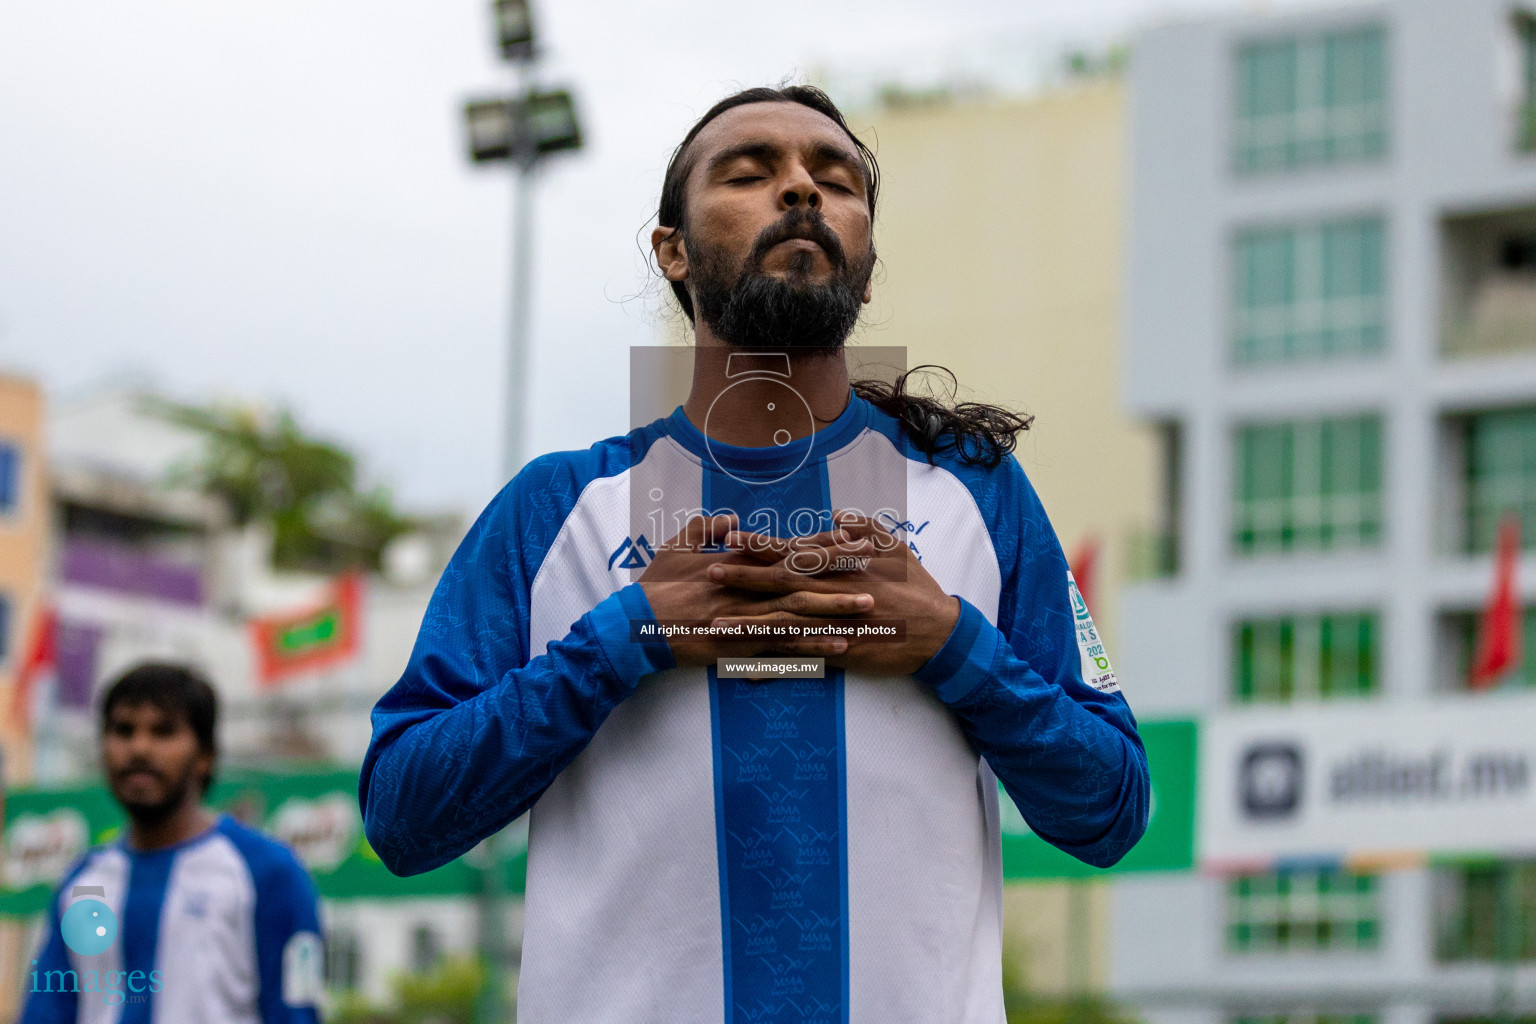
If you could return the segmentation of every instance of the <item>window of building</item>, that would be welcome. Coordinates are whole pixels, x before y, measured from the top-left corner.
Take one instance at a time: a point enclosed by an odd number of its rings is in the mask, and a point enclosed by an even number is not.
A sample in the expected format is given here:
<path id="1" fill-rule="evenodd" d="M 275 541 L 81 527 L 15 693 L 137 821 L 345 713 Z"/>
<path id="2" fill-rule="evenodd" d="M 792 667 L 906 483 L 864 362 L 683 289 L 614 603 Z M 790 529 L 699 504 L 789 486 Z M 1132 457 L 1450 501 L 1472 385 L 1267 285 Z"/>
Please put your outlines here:
<path id="1" fill-rule="evenodd" d="M 1237 702 L 1274 702 L 1374 694 L 1377 688 L 1377 646 L 1379 635 L 1376 615 L 1366 612 L 1291 616 L 1242 620 L 1234 625 L 1233 699 Z"/>
<path id="2" fill-rule="evenodd" d="M 1536 149 L 1536 15 L 1528 11 L 1515 11 L 1514 16 L 1522 67 L 1522 92 L 1517 127 L 1516 142 L 1518 149 L 1529 152 Z"/>
<path id="3" fill-rule="evenodd" d="M 1243 425 L 1235 437 L 1233 545 L 1240 554 L 1247 555 L 1308 550 L 1319 551 L 1376 545 L 1382 534 L 1382 444 L 1380 419 L 1374 416 Z"/>
<path id="4" fill-rule="evenodd" d="M 362 961 L 360 939 L 356 930 L 348 927 L 333 927 L 328 930 L 325 945 L 325 979 L 328 987 L 339 990 L 354 990 L 361 984 Z"/>
<path id="5" fill-rule="evenodd" d="M 10 516 L 17 513 L 20 502 L 21 476 L 21 452 L 19 447 L 12 443 L 0 441 L 0 516 Z"/>
<path id="6" fill-rule="evenodd" d="M 1381 218 L 1367 217 L 1305 225 L 1251 230 L 1237 236 L 1234 253 L 1234 358 L 1240 363 L 1298 360 L 1381 351 L 1386 336 L 1385 229 Z"/>
<path id="7" fill-rule="evenodd" d="M 1231 878 L 1228 883 L 1226 936 L 1228 949 L 1234 953 L 1313 952 L 1336 950 L 1375 950 L 1380 939 L 1380 908 L 1378 876 L 1333 869 L 1289 870 Z"/>
<path id="8" fill-rule="evenodd" d="M 1469 688 L 1473 662 L 1475 657 L 1480 616 L 1480 611 L 1459 611 L 1445 614 L 1442 619 L 1444 630 L 1440 642 L 1451 644 L 1450 656 L 1440 659 L 1440 688 L 1448 690 L 1465 690 Z M 1536 687 L 1536 607 L 1527 607 L 1522 614 L 1522 650 L 1528 653 L 1513 667 L 1494 684 L 1513 688 Z"/>
<path id="9" fill-rule="evenodd" d="M 1255 42 L 1241 47 L 1237 53 L 1236 109 L 1234 159 L 1236 170 L 1243 174 L 1380 159 L 1388 148 L 1386 31 L 1375 26 L 1306 37 Z"/>
<path id="10" fill-rule="evenodd" d="M 1528 548 L 1536 545 L 1536 407 L 1477 414 L 1467 418 L 1465 436 L 1466 508 L 1464 524 L 1464 544 L 1467 551 L 1475 553 L 1491 551 L 1495 544 L 1499 519 L 1506 513 L 1514 513 L 1520 520 L 1522 544 Z"/>
<path id="11" fill-rule="evenodd" d="M 429 972 L 437 966 L 442 954 L 441 942 L 437 931 L 428 924 L 418 924 L 412 929 L 410 947 L 410 962 L 412 971 L 419 974 Z"/>
<path id="12" fill-rule="evenodd" d="M 1158 462 L 1158 492 L 1155 499 L 1155 518 L 1150 528 L 1133 532 L 1128 538 L 1127 553 L 1127 572 L 1130 579 L 1139 580 L 1170 577 L 1178 574 L 1180 562 L 1180 537 L 1182 529 L 1183 426 L 1177 421 L 1166 421 L 1155 426 Z"/>
<path id="13" fill-rule="evenodd" d="M 1536 860 L 1515 860 L 1441 865 L 1435 869 L 1436 955 L 1441 960 L 1536 960 Z"/>

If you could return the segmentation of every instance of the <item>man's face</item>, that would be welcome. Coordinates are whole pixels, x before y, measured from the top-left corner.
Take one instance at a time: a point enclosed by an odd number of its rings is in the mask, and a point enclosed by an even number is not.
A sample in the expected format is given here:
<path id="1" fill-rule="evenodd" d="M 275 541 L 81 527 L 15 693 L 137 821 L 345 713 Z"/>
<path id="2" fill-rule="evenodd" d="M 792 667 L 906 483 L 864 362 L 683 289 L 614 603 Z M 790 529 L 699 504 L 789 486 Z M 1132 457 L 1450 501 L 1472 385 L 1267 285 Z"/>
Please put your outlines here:
<path id="1" fill-rule="evenodd" d="M 118 704 L 110 711 L 102 737 L 102 759 L 108 783 L 115 798 L 135 820 L 162 821 L 182 804 L 190 792 L 200 794 L 202 780 L 212 771 L 212 755 L 201 749 L 196 736 L 184 716 L 173 715 L 151 703 Z"/>
<path id="2" fill-rule="evenodd" d="M 867 188 L 859 155 L 846 134 L 829 118 L 796 102 L 752 103 L 730 109 L 705 126 L 691 145 L 692 169 L 687 183 L 686 218 L 672 249 L 659 250 L 667 277 L 689 283 L 697 314 L 727 342 L 744 345 L 773 344 L 836 347 L 855 324 L 860 304 L 869 301 L 873 257 Z"/>

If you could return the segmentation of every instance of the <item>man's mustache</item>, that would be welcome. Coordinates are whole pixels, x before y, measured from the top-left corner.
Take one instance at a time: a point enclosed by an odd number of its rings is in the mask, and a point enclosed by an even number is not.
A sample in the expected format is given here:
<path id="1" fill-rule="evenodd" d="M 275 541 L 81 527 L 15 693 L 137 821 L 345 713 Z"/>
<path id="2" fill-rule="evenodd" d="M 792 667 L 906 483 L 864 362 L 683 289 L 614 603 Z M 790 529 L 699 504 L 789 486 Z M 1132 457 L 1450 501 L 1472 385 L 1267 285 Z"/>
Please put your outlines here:
<path id="1" fill-rule="evenodd" d="M 149 764 L 141 762 L 134 762 L 114 772 L 114 778 L 121 780 L 131 774 L 142 772 L 153 776 L 160 781 L 165 781 L 164 774 Z"/>
<path id="2" fill-rule="evenodd" d="M 789 239 L 806 238 L 815 242 L 823 248 L 834 268 L 840 271 L 846 267 L 846 256 L 839 239 L 821 214 L 806 206 L 797 206 L 792 208 L 777 222 L 764 229 L 755 241 L 747 261 L 749 267 L 758 268 L 771 248 Z"/>

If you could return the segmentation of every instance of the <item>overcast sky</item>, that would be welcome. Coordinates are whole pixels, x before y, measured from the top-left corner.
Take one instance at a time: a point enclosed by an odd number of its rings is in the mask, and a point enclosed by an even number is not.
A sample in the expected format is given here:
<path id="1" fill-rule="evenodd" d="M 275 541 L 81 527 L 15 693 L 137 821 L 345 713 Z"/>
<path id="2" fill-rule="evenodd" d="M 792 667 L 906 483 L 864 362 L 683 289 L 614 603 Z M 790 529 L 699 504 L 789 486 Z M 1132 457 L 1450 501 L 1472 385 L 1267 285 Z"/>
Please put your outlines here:
<path id="1" fill-rule="evenodd" d="M 191 400 L 219 397 L 289 405 L 311 428 L 355 448 L 372 478 L 391 484 L 408 507 L 478 509 L 501 484 L 498 438 L 508 300 L 510 178 L 501 170 L 470 169 L 462 155 L 459 106 L 465 97 L 504 85 L 508 72 L 494 60 L 488 0 L 137 0 L 0 2 L 0 368 L 36 376 L 56 402 L 120 381 L 150 385 Z M 1241 0 L 796 0 L 750 5 L 714 0 L 536 0 L 547 81 L 576 87 L 589 145 L 581 155 L 556 162 L 540 185 L 537 214 L 531 448 L 580 447 L 626 428 L 627 347 L 656 342 L 662 303 L 638 248 L 669 152 L 695 117 L 729 89 L 824 69 L 840 80 L 929 63 L 962 65 L 970 47 L 993 46 L 994 61 L 1066 41 L 1100 42 L 1162 17 L 1254 4 Z"/>

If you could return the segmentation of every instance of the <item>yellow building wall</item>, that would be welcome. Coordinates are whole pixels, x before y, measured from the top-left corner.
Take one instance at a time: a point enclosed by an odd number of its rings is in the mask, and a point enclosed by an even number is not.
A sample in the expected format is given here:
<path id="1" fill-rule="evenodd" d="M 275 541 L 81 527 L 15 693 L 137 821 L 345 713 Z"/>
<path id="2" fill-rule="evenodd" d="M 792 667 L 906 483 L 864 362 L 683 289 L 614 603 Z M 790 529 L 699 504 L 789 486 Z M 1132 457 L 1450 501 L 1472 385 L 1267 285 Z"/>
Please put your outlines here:
<path id="1" fill-rule="evenodd" d="M 11 608 L 0 666 L 0 744 L 5 754 L 5 776 L 13 781 L 26 775 L 31 762 L 27 736 L 13 714 L 15 681 L 33 634 L 45 568 L 48 517 L 42 393 L 35 383 L 27 379 L 0 373 L 0 442 L 15 445 L 21 452 L 20 502 L 11 515 L 0 514 L 0 591 Z"/>
<path id="2" fill-rule="evenodd" d="M 875 236 L 880 259 L 867 325 L 855 339 L 858 344 L 906 347 L 909 365 L 936 362 L 954 371 L 966 395 L 1035 414 L 1035 426 L 1021 437 L 1017 455 L 1045 506 L 1069 559 L 1090 536 L 1100 543 L 1091 609 L 1113 657 L 1117 623 L 1116 591 L 1127 570 L 1127 538 L 1153 528 L 1157 470 L 1154 435 L 1121 412 L 1118 398 L 1125 165 L 1124 94 L 1119 82 L 1108 80 L 1032 99 L 887 110 L 854 119 L 854 128 L 873 140 L 883 175 Z"/>
<path id="3" fill-rule="evenodd" d="M 1107 80 L 1031 99 L 884 110 L 852 121 L 875 147 L 883 175 L 875 235 L 880 258 L 873 301 L 856 344 L 906 347 L 908 366 L 935 362 L 955 371 L 964 397 L 1000 403 L 1037 417 L 1016 451 L 1071 560 L 1089 537 L 1099 544 L 1090 605 L 1113 659 L 1118 623 L 1117 593 L 1129 570 L 1130 538 L 1155 528 L 1159 454 L 1154 433 L 1121 413 L 1119 395 L 1125 145 L 1123 88 Z M 1005 895 L 1005 957 L 1033 997 L 1048 999 L 1103 989 L 1106 982 L 1110 888 L 1101 881 L 1012 884 Z M 1124 680 L 1134 700 L 1136 680 Z"/>

